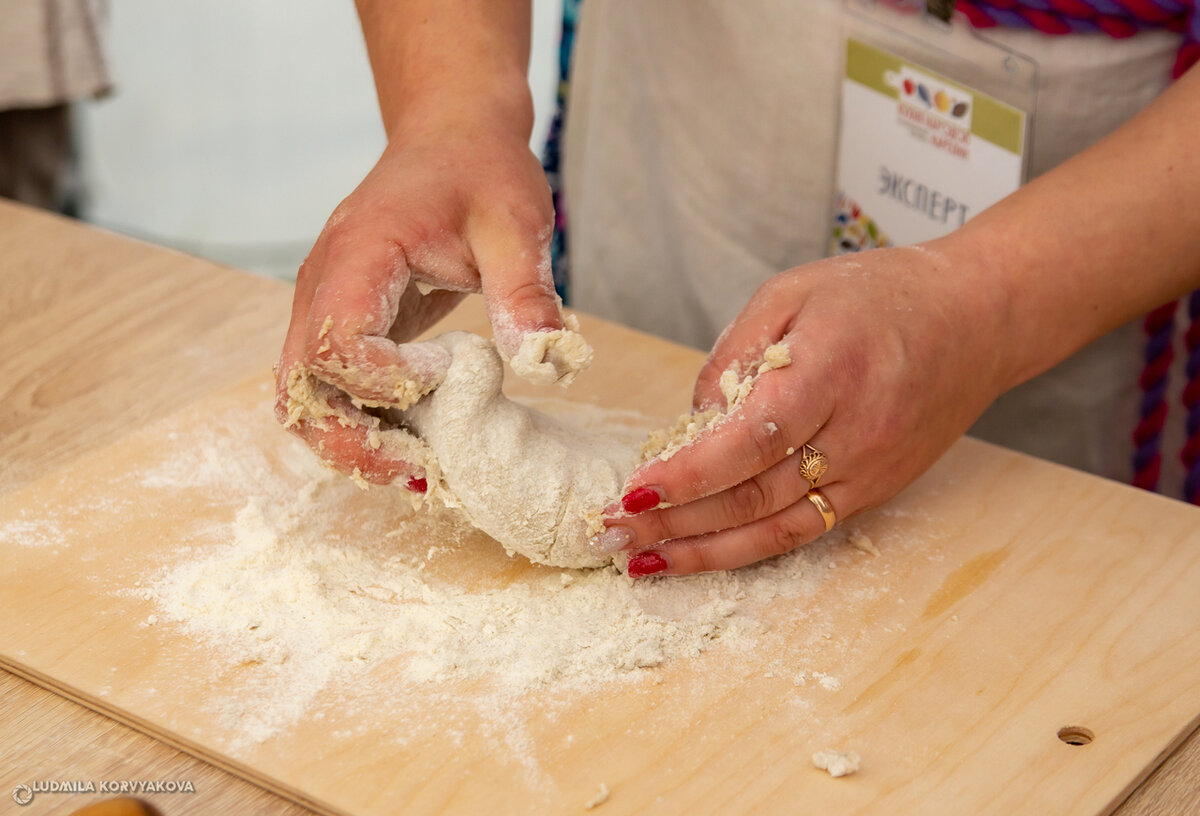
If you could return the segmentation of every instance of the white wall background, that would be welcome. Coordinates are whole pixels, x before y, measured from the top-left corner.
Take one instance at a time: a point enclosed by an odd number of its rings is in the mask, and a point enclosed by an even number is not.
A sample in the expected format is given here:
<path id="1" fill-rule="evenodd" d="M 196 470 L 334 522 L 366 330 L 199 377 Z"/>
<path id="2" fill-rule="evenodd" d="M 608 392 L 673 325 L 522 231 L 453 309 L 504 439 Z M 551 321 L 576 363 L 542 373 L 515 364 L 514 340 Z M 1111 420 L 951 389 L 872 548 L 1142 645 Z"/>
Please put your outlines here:
<path id="1" fill-rule="evenodd" d="M 83 216 L 104 227 L 261 273 L 291 278 L 330 212 L 374 163 L 384 143 L 370 72 L 353 4 L 347 0 L 112 0 L 108 44 L 117 90 L 109 99 L 83 106 L 79 123 L 81 171 L 87 194 Z M 529 78 L 534 89 L 536 120 L 532 145 L 540 151 L 554 109 L 561 0 L 534 0 L 534 44 Z"/>

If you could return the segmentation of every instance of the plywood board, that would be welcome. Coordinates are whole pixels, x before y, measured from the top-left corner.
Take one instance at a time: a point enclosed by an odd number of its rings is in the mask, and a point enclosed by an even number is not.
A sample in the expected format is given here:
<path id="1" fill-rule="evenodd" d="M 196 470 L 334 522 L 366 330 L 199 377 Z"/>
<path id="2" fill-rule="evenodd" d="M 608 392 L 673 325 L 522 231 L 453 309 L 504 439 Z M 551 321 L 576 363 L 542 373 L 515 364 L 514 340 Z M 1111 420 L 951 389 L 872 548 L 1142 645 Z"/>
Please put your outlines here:
<path id="1" fill-rule="evenodd" d="M 1200 689 L 1200 527 L 1197 509 L 965 439 L 893 503 L 851 523 L 880 549 L 877 557 L 832 538 L 810 548 L 805 589 L 753 613 L 764 629 L 755 637 L 718 641 L 702 654 L 586 687 L 550 684 L 522 695 L 496 695 L 481 678 L 423 686 L 404 683 L 405 653 L 317 679 L 264 659 L 231 664 L 230 654 L 167 618 L 137 587 L 229 546 L 233 521 L 249 502 L 277 509 L 313 480 L 308 454 L 273 425 L 268 384 L 255 379 L 196 405 L 0 500 L 0 661 L 8 668 L 325 812 L 358 813 L 578 812 L 603 784 L 612 790 L 603 812 L 725 813 L 776 812 L 991 813 L 1106 812 L 1194 726 Z M 400 494 L 332 481 L 338 512 L 322 520 L 322 541 L 356 559 L 425 558 L 431 582 L 471 587 L 540 586 L 548 571 L 508 559 L 489 540 L 430 527 L 401 541 L 387 538 L 390 523 L 404 512 Z M 615 408 L 641 408 L 668 418 L 685 405 L 699 355 L 599 323 L 591 331 L 605 361 L 572 395 Z M 864 757 L 860 773 L 837 781 L 812 768 L 809 756 L 823 747 L 854 749 Z M 1095 737 L 1089 746 L 1068 746 L 1057 735 L 1064 726 L 1086 727 Z M 297 704 L 280 714 L 280 698 Z"/>

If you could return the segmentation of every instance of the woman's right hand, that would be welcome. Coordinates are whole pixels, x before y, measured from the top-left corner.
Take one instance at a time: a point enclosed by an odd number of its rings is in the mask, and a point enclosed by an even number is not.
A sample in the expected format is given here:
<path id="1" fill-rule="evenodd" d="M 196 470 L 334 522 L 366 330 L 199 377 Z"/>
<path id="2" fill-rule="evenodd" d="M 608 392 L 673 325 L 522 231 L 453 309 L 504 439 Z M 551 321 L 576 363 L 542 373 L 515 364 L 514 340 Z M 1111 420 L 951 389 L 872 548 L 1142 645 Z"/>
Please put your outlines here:
<path id="1" fill-rule="evenodd" d="M 440 104 L 428 111 L 408 111 L 374 168 L 332 214 L 299 271 L 290 323 L 276 374 L 276 416 L 338 470 L 382 484 L 404 476 L 412 486 L 425 474 L 372 441 L 363 405 L 404 408 L 439 384 L 450 361 L 441 347 L 407 342 L 439 320 L 468 292 L 482 291 L 500 350 L 514 356 L 527 333 L 562 328 L 562 316 L 553 286 L 549 257 L 554 211 L 547 180 L 522 131 L 499 113 L 489 116 L 484 106 Z M 289 397 L 289 380 L 311 376 L 346 421 L 312 416 Z"/>

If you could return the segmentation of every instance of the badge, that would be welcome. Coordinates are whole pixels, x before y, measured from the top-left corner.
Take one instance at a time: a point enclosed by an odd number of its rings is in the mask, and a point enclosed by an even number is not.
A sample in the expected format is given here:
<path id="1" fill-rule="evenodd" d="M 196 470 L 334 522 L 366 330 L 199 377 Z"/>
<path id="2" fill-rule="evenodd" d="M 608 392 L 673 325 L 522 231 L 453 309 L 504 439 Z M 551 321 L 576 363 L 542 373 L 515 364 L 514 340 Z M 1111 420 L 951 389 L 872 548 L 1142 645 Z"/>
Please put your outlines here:
<path id="1" fill-rule="evenodd" d="M 885 29 L 895 43 L 883 43 L 877 20 L 860 20 L 845 40 L 845 68 L 842 78 L 840 128 L 831 254 L 918 243 L 945 235 L 1018 188 L 1024 179 L 1036 64 L 977 38 L 973 32 L 962 30 L 973 46 L 966 57 L 945 48 L 951 27 L 966 29 L 961 20 L 949 26 L 926 15 L 893 21 Z M 990 86 L 1009 90 L 1007 100 L 949 74 L 952 70 L 972 78 L 986 77 Z M 900 18 L 915 16 L 885 9 L 881 12 Z M 906 32 L 895 28 L 897 22 L 907 23 Z"/>

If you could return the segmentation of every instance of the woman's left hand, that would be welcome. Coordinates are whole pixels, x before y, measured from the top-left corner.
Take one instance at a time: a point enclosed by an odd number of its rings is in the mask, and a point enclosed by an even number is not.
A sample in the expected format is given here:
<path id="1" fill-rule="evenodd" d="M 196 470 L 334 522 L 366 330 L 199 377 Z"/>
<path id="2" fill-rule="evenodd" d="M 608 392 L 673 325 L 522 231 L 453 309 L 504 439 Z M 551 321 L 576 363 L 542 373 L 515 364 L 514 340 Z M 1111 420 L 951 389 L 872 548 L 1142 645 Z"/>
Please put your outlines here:
<path id="1" fill-rule="evenodd" d="M 887 500 L 927 469 L 1011 383 L 1020 346 L 1003 341 L 1009 302 L 975 252 L 952 237 L 920 247 L 881 250 L 817 262 L 783 272 L 764 284 L 718 341 L 698 380 L 693 401 L 697 409 L 723 404 L 718 378 L 732 363 L 750 364 L 769 344 L 784 343 L 792 363 L 759 376 L 746 400 L 717 426 L 667 460 L 645 463 L 630 477 L 622 504 L 611 507 L 597 545 L 607 551 L 630 550 L 630 575 L 682 574 L 735 568 L 792 550 L 825 532 L 823 517 L 806 495 L 812 485 L 801 475 L 799 457 L 806 443 L 826 455 L 829 467 L 818 485 L 841 521 Z"/>

